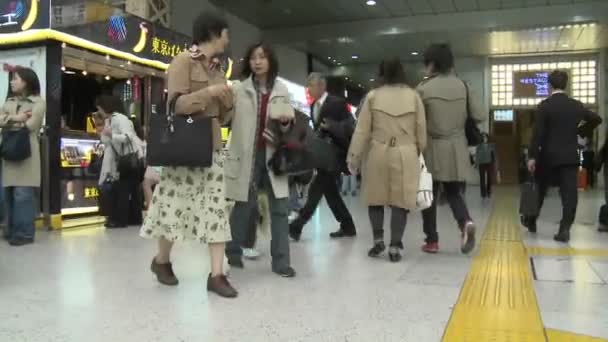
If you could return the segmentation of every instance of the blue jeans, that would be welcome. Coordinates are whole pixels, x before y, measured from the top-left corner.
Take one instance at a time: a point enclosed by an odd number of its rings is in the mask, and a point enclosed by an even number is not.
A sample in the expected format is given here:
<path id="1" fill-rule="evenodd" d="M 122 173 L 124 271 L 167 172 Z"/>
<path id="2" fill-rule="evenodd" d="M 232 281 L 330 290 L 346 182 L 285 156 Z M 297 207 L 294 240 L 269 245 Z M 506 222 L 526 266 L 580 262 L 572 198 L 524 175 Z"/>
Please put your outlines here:
<path id="1" fill-rule="evenodd" d="M 8 229 L 7 236 L 8 240 L 15 239 L 33 239 L 35 234 L 35 226 L 34 222 L 36 214 L 35 192 L 36 188 L 34 187 L 5 187 L 4 190 L 7 218 L 8 216 L 7 227 Z"/>
<path id="2" fill-rule="evenodd" d="M 251 214 L 258 210 L 257 191 L 264 191 L 268 194 L 271 220 L 271 247 L 272 269 L 279 272 L 290 266 L 290 261 L 288 211 L 288 199 L 276 199 L 266 166 L 265 150 L 257 151 L 254 163 L 252 181 L 247 202 L 236 202 L 230 217 L 230 221 L 232 237 L 232 241 L 226 244 L 226 255 L 230 261 L 240 260 L 242 256 L 242 251 L 241 247 L 246 240 L 248 231 L 251 227 L 251 219 L 254 215 Z"/>
<path id="3" fill-rule="evenodd" d="M 289 199 L 289 203 L 290 211 L 298 211 L 302 208 L 302 204 L 300 202 L 299 196 L 298 189 L 296 184 L 291 184 L 289 187 L 290 196 Z"/>

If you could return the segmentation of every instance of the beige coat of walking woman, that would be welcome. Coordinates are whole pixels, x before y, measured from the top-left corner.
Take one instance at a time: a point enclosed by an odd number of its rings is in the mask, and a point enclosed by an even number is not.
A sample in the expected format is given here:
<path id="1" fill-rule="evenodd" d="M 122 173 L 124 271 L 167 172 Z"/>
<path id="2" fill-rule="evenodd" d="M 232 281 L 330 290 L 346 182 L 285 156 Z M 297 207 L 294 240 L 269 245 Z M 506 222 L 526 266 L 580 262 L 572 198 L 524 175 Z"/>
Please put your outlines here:
<path id="1" fill-rule="evenodd" d="M 361 109 L 356 129 L 351 144 L 348 156 L 349 165 L 360 167 L 364 178 L 362 186 L 363 198 L 368 206 L 391 206 L 406 209 L 415 209 L 420 172 L 419 161 L 419 154 L 426 147 L 426 130 L 425 111 L 422 101 L 416 91 L 406 86 L 397 85 L 381 87 L 369 93 Z"/>
<path id="2" fill-rule="evenodd" d="M 41 183 L 41 166 L 39 140 L 38 136 L 44 119 L 45 109 L 45 101 L 39 96 L 33 95 L 25 98 L 13 97 L 9 98 L 4 105 L 0 114 L 0 125 L 11 125 L 13 117 L 19 114 L 26 113 L 31 113 L 30 118 L 24 123 L 30 132 L 29 136 L 31 151 L 31 156 L 25 160 L 16 162 L 8 161 L 3 161 L 2 166 L 2 186 L 7 187 L 40 187 Z"/>

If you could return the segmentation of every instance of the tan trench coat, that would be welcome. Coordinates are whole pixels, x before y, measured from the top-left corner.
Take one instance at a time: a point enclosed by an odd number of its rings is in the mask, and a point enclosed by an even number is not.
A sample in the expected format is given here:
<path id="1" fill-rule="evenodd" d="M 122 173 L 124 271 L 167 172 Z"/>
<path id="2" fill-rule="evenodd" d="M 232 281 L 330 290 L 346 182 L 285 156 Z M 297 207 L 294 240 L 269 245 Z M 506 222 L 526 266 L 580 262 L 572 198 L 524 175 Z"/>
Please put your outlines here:
<path id="1" fill-rule="evenodd" d="M 13 124 L 12 117 L 18 114 L 29 111 L 32 115 L 25 123 L 30 132 L 31 157 L 25 160 L 17 162 L 2 160 L 2 186 L 7 187 L 19 186 L 28 187 L 40 187 L 41 183 L 41 167 L 39 137 L 39 133 L 44 119 L 45 111 L 45 101 L 39 96 L 31 96 L 26 98 L 19 98 L 13 97 L 8 99 L 0 112 L 0 125 L 4 126 Z"/>
<path id="2" fill-rule="evenodd" d="M 226 83 L 225 75 L 219 67 L 210 71 L 203 63 L 204 55 L 198 59 L 192 58 L 189 51 L 185 51 L 174 57 L 168 70 L 168 75 L 167 79 L 168 87 L 168 98 L 171 99 L 179 94 L 184 94 L 176 101 L 176 112 L 183 114 L 193 114 L 201 112 L 214 118 L 213 123 L 213 141 L 215 150 L 220 150 L 223 146 L 221 139 L 221 124 L 228 122 L 232 116 L 232 110 L 226 107 L 217 99 L 212 97 L 207 88 L 211 85 Z"/>
<path id="3" fill-rule="evenodd" d="M 355 132 L 352 139 L 348 155 L 349 164 L 361 168 L 363 180 L 362 185 L 362 194 L 367 205 L 374 206 L 393 206 L 406 209 L 415 209 L 420 172 L 419 153 L 426 147 L 426 133 L 425 110 L 421 99 L 416 91 L 406 86 L 383 86 L 369 93 L 366 98 L 360 112 Z"/>
<path id="4" fill-rule="evenodd" d="M 469 96 L 471 114 L 474 120 L 479 123 L 485 120 L 485 115 L 476 97 L 467 92 L 465 85 L 455 74 L 446 74 L 433 77 L 421 83 L 417 88 L 424 103 L 426 113 L 428 136 L 429 143 L 425 152 L 425 158 L 429 172 L 433 175 L 434 180 L 443 182 L 466 181 L 471 167 L 467 141 L 465 134 L 465 123 L 467 116 L 467 96 Z"/>

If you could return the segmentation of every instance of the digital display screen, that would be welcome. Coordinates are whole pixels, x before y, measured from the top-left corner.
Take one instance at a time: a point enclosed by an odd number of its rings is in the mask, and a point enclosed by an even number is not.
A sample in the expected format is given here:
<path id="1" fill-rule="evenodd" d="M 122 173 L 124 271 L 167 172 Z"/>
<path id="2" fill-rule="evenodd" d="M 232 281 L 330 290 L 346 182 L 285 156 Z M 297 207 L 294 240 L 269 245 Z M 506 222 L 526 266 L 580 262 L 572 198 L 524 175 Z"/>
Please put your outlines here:
<path id="1" fill-rule="evenodd" d="M 514 98 L 532 98 L 537 97 L 544 98 L 550 96 L 549 76 L 549 72 L 545 71 L 519 71 L 513 73 L 513 94 Z"/>
<path id="2" fill-rule="evenodd" d="M 499 122 L 508 122 L 513 121 L 513 110 L 495 110 L 493 113 L 493 117 L 494 121 Z"/>

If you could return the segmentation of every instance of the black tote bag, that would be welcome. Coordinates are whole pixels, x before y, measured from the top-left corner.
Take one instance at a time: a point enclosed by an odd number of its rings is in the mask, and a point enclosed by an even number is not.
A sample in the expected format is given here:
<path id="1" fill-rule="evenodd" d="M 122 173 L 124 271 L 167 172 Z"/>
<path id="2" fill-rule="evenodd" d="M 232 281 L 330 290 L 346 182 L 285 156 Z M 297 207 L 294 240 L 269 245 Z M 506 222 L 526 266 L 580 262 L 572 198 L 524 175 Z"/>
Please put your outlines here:
<path id="1" fill-rule="evenodd" d="M 26 126 L 18 129 L 14 129 L 6 128 L 2 129 L 2 142 L 0 146 L 0 154 L 4 160 L 16 162 L 17 161 L 22 161 L 31 157 L 30 132 Z"/>
<path id="2" fill-rule="evenodd" d="M 176 95 L 167 105 L 160 105 L 161 112 L 151 114 L 150 121 L 150 131 L 147 148 L 147 161 L 149 166 L 157 166 L 176 167 L 180 166 L 191 167 L 211 167 L 213 151 L 212 118 L 204 115 L 180 115 L 175 112 L 175 105 L 180 95 Z"/>
<path id="3" fill-rule="evenodd" d="M 523 218 L 537 217 L 539 212 L 539 190 L 538 185 L 533 176 L 531 176 L 521 185 L 521 193 L 519 213 Z"/>

